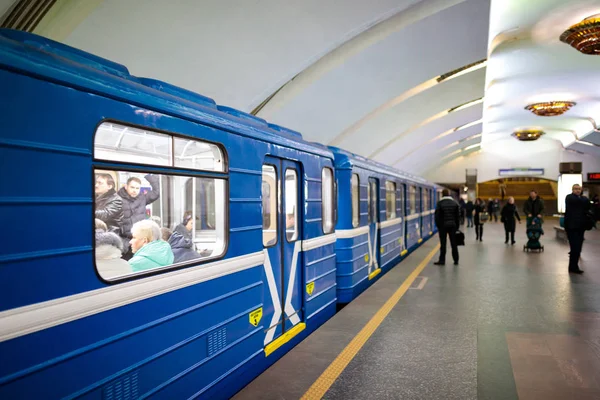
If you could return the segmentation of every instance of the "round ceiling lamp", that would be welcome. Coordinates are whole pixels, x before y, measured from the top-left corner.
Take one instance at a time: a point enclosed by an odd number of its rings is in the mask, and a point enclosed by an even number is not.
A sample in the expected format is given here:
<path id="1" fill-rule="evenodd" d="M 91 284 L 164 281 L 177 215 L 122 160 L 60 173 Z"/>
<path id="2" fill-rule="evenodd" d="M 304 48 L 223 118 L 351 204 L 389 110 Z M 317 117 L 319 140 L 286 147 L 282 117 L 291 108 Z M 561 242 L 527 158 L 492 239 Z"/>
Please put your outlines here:
<path id="1" fill-rule="evenodd" d="M 567 111 L 576 104 L 575 102 L 565 101 L 554 101 L 550 102 L 546 102 L 531 104 L 524 108 L 539 116 L 556 116 L 561 115 Z"/>
<path id="2" fill-rule="evenodd" d="M 544 133 L 542 130 L 538 129 L 521 129 L 523 130 L 518 130 L 514 132 L 512 136 L 516 138 L 521 141 L 534 141 L 540 138 Z"/>
<path id="3" fill-rule="evenodd" d="M 589 17 L 567 29 L 560 37 L 561 41 L 570 45 L 577 50 L 582 53 L 590 55 L 600 55 L 600 14 L 596 14 L 596 15 Z"/>

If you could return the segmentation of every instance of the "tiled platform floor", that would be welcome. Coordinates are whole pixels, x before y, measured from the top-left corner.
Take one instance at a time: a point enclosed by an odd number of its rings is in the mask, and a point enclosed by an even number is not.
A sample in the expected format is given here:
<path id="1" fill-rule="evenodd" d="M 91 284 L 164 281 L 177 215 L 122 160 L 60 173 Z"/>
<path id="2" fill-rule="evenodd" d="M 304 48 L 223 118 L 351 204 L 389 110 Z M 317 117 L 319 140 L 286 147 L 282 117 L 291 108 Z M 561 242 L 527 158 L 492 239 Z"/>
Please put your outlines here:
<path id="1" fill-rule="evenodd" d="M 587 272 L 581 276 L 568 275 L 568 244 L 555 239 L 553 225 L 557 223 L 550 220 L 545 225 L 546 234 L 542 240 L 546 250 L 542 253 L 524 253 L 522 247 L 525 240 L 524 225 L 519 225 L 516 246 L 505 246 L 502 224 L 489 222 L 484 228 L 484 242 L 475 242 L 473 228 L 466 229 L 466 246 L 460 248 L 460 265 L 440 267 L 431 264 L 420 274 L 428 279 L 422 290 L 409 290 L 325 394 L 327 399 L 600 399 L 600 231 L 587 232 L 580 266 Z M 368 290 L 239 393 L 234 399 L 299 399 L 312 384 L 438 242 L 434 237 Z"/>

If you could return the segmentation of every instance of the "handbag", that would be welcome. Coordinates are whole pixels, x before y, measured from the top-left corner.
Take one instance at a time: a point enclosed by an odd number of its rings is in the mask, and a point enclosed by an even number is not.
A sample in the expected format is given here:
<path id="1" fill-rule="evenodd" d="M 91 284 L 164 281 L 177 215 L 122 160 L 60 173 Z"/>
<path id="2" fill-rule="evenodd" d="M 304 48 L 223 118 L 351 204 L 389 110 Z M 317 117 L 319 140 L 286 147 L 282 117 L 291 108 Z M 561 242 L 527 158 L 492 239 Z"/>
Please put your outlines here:
<path id="1" fill-rule="evenodd" d="M 596 227 L 596 222 L 594 213 L 591 209 L 586 213 L 584 221 L 584 226 L 585 230 L 591 230 Z"/>
<path id="2" fill-rule="evenodd" d="M 484 223 L 488 221 L 489 220 L 489 216 L 488 212 L 484 212 L 486 211 L 482 212 L 481 211 L 479 219 L 480 223 Z"/>
<path id="3" fill-rule="evenodd" d="M 455 238 L 457 247 L 458 246 L 464 246 L 465 244 L 465 237 L 464 233 L 459 230 L 458 229 L 455 233 Z"/>

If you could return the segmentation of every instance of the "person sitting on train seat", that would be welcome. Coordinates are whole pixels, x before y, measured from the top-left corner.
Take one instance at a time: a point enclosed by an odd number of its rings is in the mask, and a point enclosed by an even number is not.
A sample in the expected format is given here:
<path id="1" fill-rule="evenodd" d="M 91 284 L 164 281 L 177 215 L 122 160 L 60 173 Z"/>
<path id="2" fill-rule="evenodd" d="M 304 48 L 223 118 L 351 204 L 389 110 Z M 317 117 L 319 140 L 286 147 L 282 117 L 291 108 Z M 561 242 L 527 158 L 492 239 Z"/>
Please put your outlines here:
<path id="1" fill-rule="evenodd" d="M 95 218 L 95 230 L 96 232 L 100 231 L 103 232 L 107 232 L 108 230 L 108 228 L 106 224 L 101 220 L 97 218 Z"/>
<path id="2" fill-rule="evenodd" d="M 147 218 L 146 211 L 146 206 L 159 199 L 160 195 L 159 176 L 149 174 L 143 177 L 150 183 L 152 190 L 140 194 L 141 184 L 141 180 L 136 177 L 130 177 L 125 186 L 119 189 L 117 193 L 122 200 L 123 216 L 121 223 L 121 235 L 124 239 L 124 243 L 128 243 L 131 238 L 131 229 L 134 223 L 143 220 Z M 129 251 L 127 244 L 126 248 Z"/>
<path id="3" fill-rule="evenodd" d="M 161 228 L 162 240 L 168 242 L 169 239 L 173 232 L 169 229 L 165 227 L 163 227 Z"/>
<path id="4" fill-rule="evenodd" d="M 95 233 L 95 256 L 96 264 L 99 274 L 105 279 L 109 279 L 131 273 L 132 269 L 128 262 L 121 258 L 122 254 L 123 246 L 121 238 L 113 232 L 108 232 L 98 229 Z"/>
<path id="5" fill-rule="evenodd" d="M 194 249 L 194 244 L 192 240 L 183 236 L 179 232 L 175 231 L 171 235 L 168 240 L 174 255 L 174 262 L 176 263 L 189 261 L 201 258 L 201 255 L 197 253 Z"/>
<path id="6" fill-rule="evenodd" d="M 107 173 L 96 173 L 95 190 L 95 217 L 105 222 L 108 228 L 108 231 L 120 234 L 120 227 L 123 216 L 122 200 L 120 196 L 118 196 L 115 190 L 115 183 L 113 177 Z"/>
<path id="7" fill-rule="evenodd" d="M 131 228 L 132 238 L 130 243 L 134 256 L 128 261 L 134 272 L 142 271 L 165 266 L 173 264 L 174 256 L 171 248 L 169 244 L 161 239 L 162 237 L 160 227 L 154 222 L 150 220 L 137 221 Z"/>
<path id="8" fill-rule="evenodd" d="M 192 213 L 190 212 L 186 212 L 183 218 L 183 222 L 175 227 L 174 232 L 178 232 L 180 234 L 184 237 L 192 241 L 192 234 L 191 232 L 193 228 L 193 220 Z"/>

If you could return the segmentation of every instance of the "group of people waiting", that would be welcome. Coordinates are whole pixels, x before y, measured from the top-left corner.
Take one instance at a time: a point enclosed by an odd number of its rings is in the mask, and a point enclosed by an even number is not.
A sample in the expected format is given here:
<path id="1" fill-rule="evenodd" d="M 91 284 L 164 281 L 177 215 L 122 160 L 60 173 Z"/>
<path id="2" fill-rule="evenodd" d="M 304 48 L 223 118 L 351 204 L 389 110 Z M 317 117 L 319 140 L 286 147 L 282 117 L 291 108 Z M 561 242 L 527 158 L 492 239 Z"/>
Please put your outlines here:
<path id="1" fill-rule="evenodd" d="M 498 222 L 498 213 L 500 216 L 500 222 L 504 224 L 505 232 L 505 243 L 509 244 L 509 235 L 511 246 L 516 243 L 514 236 L 517 222 L 521 224 L 521 219 L 513 197 L 508 198 L 507 202 L 500 210 L 500 203 L 498 199 L 490 199 L 487 203 L 480 198 L 477 198 L 474 203 L 470 200 L 466 203 L 462 198 L 459 202 L 459 214 L 466 216 L 467 223 L 467 227 L 474 227 L 476 234 L 476 240 L 483 241 L 483 226 L 486 222 L 490 221 Z M 544 206 L 544 202 L 538 195 L 537 190 L 532 190 L 529 197 L 524 205 L 523 212 L 529 218 L 536 218 L 541 222 L 543 218 Z M 461 217 L 460 221 L 465 221 Z"/>
<path id="2" fill-rule="evenodd" d="M 145 179 L 151 184 L 152 190 L 140 194 L 141 180 L 135 177 L 129 178 L 125 186 L 117 191 L 113 177 L 107 173 L 100 173 L 96 175 L 95 192 L 95 237 L 96 243 L 95 250 L 97 267 L 102 277 L 107 279 L 187 261 L 203 257 L 195 249 L 192 236 L 193 218 L 189 212 L 184 215 L 183 222 L 172 231 L 166 228 L 161 228 L 154 219 L 149 219 L 146 213 L 146 206 L 160 198 L 158 176 L 146 175 Z"/>
<path id="3" fill-rule="evenodd" d="M 456 266 L 459 261 L 459 255 L 456 234 L 461 224 L 461 214 L 464 207 L 468 223 L 467 227 L 475 226 L 477 240 L 482 241 L 483 229 L 483 224 L 489 219 L 488 206 L 478 197 L 474 204 L 470 201 L 461 206 L 451 197 L 449 190 L 444 189 L 441 198 L 436 207 L 435 214 L 435 223 L 438 229 L 441 245 L 439 258 L 434 265 L 445 265 L 447 236 L 450 240 L 453 260 Z M 568 238 L 570 247 L 569 260 L 569 273 L 580 274 L 584 271 L 579 268 L 579 263 L 585 231 L 591 229 L 597 219 L 590 211 L 593 203 L 586 197 L 582 195 L 582 188 L 578 183 L 572 186 L 572 193 L 566 196 L 565 203 L 564 227 Z M 514 236 L 516 221 L 521 222 L 513 197 L 509 197 L 508 202 L 504 205 L 500 214 L 505 230 L 505 243 L 508 244 L 510 233 L 511 245 L 515 244 Z M 541 224 L 543 220 L 544 202 L 533 189 L 523 208 L 524 213 L 531 224 Z"/>

